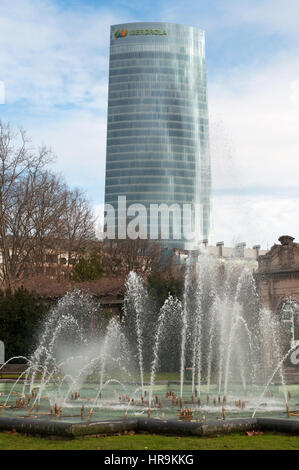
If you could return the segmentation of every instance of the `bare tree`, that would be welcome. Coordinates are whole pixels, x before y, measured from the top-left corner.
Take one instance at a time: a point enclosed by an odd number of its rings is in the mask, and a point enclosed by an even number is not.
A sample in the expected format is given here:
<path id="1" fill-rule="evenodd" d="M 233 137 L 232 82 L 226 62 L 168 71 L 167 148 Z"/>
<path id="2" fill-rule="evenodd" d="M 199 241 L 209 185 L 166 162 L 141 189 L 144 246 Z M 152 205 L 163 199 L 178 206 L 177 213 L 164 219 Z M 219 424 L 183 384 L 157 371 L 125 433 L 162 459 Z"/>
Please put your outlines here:
<path id="1" fill-rule="evenodd" d="M 64 230 L 62 216 L 66 209 L 64 201 L 64 193 L 66 190 L 65 184 L 61 182 L 57 176 L 47 171 L 43 171 L 36 180 L 33 190 L 34 200 L 31 211 L 32 224 L 34 228 L 32 235 L 33 247 L 33 255 L 31 261 L 32 270 L 38 273 L 44 273 L 46 257 L 45 254 L 47 250 L 57 259 L 58 255 L 63 248 L 62 243 L 62 238 Z"/>
<path id="2" fill-rule="evenodd" d="M 95 218 L 91 208 L 87 201 L 84 193 L 80 189 L 70 190 L 65 189 L 64 193 L 62 197 L 64 210 L 63 210 L 61 222 L 63 228 L 62 233 L 68 256 L 68 266 L 76 261 L 81 254 L 82 254 L 92 246 L 92 242 L 96 242 L 95 227 Z"/>
<path id="3" fill-rule="evenodd" d="M 88 243 L 95 239 L 94 228 L 94 218 L 90 207 L 83 192 L 78 189 L 72 190 L 58 177 L 45 168 L 52 160 L 52 152 L 44 147 L 35 152 L 30 146 L 30 142 L 23 129 L 17 133 L 13 132 L 9 126 L 0 122 L 0 247 L 2 258 L 2 264 L 0 272 L 0 278 L 4 286 L 12 286 L 22 276 L 30 274 L 44 273 L 47 258 L 55 258 L 58 272 L 58 253 L 66 253 L 68 268 L 72 260 L 84 252 L 88 247 Z"/>
<path id="4" fill-rule="evenodd" d="M 2 280 L 4 284 L 10 286 L 18 275 L 21 266 L 23 262 L 22 257 L 28 257 L 30 250 L 28 242 L 33 228 L 30 219 L 30 209 L 32 201 L 32 185 L 36 177 L 39 173 L 53 158 L 51 151 L 44 146 L 36 152 L 30 146 L 30 142 L 26 135 L 25 131 L 21 129 L 17 132 L 13 132 L 9 125 L 5 125 L 0 120 L 0 229 L 2 260 Z"/>
<path id="5" fill-rule="evenodd" d="M 102 255 L 103 263 L 107 274 L 122 274 L 125 276 L 132 270 L 146 277 L 146 276 L 155 271 L 162 271 L 163 269 L 167 269 L 172 260 L 164 256 L 165 252 L 162 246 L 157 242 L 145 239 L 145 240 L 139 238 L 135 240 L 128 239 L 122 240 L 113 240 L 105 239 L 103 242 Z"/>

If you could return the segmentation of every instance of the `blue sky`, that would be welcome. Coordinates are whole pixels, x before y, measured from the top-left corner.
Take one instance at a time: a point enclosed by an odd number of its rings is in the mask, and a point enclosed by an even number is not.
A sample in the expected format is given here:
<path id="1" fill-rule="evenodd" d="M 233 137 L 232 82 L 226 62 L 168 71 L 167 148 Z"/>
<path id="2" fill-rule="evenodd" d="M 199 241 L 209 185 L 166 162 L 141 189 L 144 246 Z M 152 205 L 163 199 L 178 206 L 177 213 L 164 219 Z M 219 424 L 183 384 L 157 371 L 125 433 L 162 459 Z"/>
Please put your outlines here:
<path id="1" fill-rule="evenodd" d="M 61 0 L 0 0 L 0 81 L 5 82 L 6 102 L 0 105 L 0 119 L 25 127 L 36 145 L 45 144 L 51 147 L 57 156 L 54 169 L 63 174 L 70 185 L 84 188 L 99 214 L 103 205 L 109 38 L 109 25 L 133 21 L 164 21 L 182 23 L 199 27 L 206 31 L 206 46 L 213 174 L 214 241 L 224 240 L 227 245 L 237 241 L 246 241 L 249 246 L 259 242 L 264 247 L 271 246 L 281 233 L 288 233 L 299 239 L 298 191 L 299 161 L 299 2 L 295 0 L 184 0 L 141 1 Z"/>

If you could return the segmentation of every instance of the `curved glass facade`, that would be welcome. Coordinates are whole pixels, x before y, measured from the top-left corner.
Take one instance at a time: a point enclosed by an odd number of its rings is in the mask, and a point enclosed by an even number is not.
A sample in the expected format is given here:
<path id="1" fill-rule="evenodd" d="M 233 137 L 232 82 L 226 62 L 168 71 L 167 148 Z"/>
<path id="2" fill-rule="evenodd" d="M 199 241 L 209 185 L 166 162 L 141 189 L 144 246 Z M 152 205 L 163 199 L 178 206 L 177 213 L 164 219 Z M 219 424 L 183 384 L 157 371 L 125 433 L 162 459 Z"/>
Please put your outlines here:
<path id="1" fill-rule="evenodd" d="M 204 32 L 194 27 L 164 23 L 131 23 L 111 26 L 108 113 L 106 171 L 105 203 L 112 204 L 117 211 L 118 196 L 126 196 L 127 206 L 134 203 L 144 204 L 148 208 L 150 204 L 177 204 L 200 203 L 202 208 L 202 227 L 198 239 L 208 239 L 210 228 L 210 208 L 211 176 L 209 146 L 209 129 L 206 84 L 205 57 L 205 41 Z M 170 228 L 170 238 L 163 243 L 168 246 L 186 248 L 184 240 L 173 240 Z"/>

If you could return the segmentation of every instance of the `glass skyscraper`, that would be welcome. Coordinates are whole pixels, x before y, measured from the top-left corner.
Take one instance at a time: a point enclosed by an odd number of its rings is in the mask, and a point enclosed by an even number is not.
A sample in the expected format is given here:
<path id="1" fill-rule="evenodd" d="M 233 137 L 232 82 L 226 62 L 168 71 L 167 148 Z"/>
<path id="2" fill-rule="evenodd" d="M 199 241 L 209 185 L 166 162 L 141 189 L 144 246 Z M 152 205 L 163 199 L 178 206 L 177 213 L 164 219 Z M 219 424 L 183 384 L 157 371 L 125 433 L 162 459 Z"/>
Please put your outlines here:
<path id="1" fill-rule="evenodd" d="M 211 208 L 211 175 L 209 145 L 209 128 L 206 83 L 205 56 L 205 36 L 203 31 L 194 27 L 167 23 L 145 22 L 111 25 L 107 143 L 105 203 L 113 205 L 117 213 L 118 196 L 126 196 L 127 206 L 134 203 L 143 204 L 148 208 L 150 204 L 179 204 L 182 208 L 184 204 L 196 203 L 201 205 L 201 227 L 198 240 L 209 239 Z M 184 239 L 173 239 L 173 226 L 168 240 L 164 240 L 165 246 L 185 248 L 189 246 Z"/>

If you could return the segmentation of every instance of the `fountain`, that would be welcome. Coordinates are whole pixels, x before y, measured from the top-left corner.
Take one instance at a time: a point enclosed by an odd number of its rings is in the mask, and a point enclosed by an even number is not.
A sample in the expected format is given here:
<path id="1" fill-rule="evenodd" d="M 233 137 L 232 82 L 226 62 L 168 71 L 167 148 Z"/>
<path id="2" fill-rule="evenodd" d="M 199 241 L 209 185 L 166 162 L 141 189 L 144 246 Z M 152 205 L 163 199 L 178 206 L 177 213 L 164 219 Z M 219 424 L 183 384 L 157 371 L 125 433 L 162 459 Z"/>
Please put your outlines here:
<path id="1" fill-rule="evenodd" d="M 106 419 L 133 418 L 186 421 L 200 423 L 215 419 L 227 422 L 231 418 L 245 418 L 253 416 L 284 417 L 297 413 L 290 411 L 299 399 L 299 387 L 293 386 L 291 394 L 286 385 L 283 370 L 284 362 L 296 348 L 292 345 L 286 352 L 281 341 L 281 326 L 271 311 L 260 309 L 251 268 L 244 262 L 217 260 L 202 252 L 196 264 L 187 259 L 184 292 L 181 300 L 169 295 L 161 309 L 157 309 L 149 294 L 145 282 L 133 271 L 127 278 L 123 320 L 112 318 L 107 327 L 102 330 L 97 323 L 98 306 L 92 298 L 78 291 L 68 293 L 51 310 L 41 330 L 39 345 L 27 361 L 27 368 L 14 383 L 0 383 L 0 404 L 2 416 L 39 419 L 69 423 L 87 423 Z M 185 369 L 191 370 L 190 380 L 186 380 Z"/>

